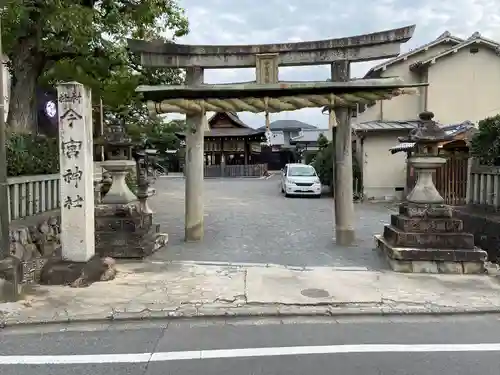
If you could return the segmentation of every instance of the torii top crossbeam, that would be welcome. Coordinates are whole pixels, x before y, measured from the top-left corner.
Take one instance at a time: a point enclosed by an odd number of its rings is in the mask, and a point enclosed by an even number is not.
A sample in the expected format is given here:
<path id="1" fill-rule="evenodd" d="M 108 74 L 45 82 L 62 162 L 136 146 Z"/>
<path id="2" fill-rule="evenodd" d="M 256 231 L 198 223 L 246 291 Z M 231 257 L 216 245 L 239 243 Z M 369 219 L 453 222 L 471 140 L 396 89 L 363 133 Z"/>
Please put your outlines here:
<path id="1" fill-rule="evenodd" d="M 372 80 L 360 80 L 342 83 L 336 82 L 278 82 L 278 66 L 330 64 L 341 61 L 351 62 L 382 59 L 397 56 L 400 51 L 400 45 L 410 39 L 413 34 L 415 26 L 406 27 L 357 36 L 319 41 L 297 43 L 235 46 L 182 45 L 160 41 L 149 42 L 129 39 L 129 47 L 132 52 L 140 53 L 142 64 L 149 67 L 171 67 L 187 68 L 192 74 L 197 69 L 201 71 L 206 68 L 235 68 L 256 67 L 256 83 L 216 85 L 204 85 L 202 80 L 197 82 L 188 79 L 188 85 L 174 86 L 144 86 L 137 89 L 144 94 L 150 110 L 159 113 L 175 112 L 188 114 L 203 113 L 208 111 L 223 112 L 227 111 L 272 112 L 288 111 L 304 108 L 348 106 L 367 103 L 407 93 L 407 86 L 400 79 Z"/>
<path id="2" fill-rule="evenodd" d="M 162 40 L 154 41 L 128 40 L 129 49 L 135 53 L 140 53 L 142 65 L 152 67 L 171 67 L 184 68 L 188 67 L 215 68 L 244 68 L 255 67 L 257 62 L 256 55 L 263 54 L 278 54 L 278 66 L 290 66 L 330 64 L 339 60 L 347 60 L 353 62 L 358 62 L 390 58 L 399 55 L 401 44 L 407 42 L 413 35 L 415 25 L 368 34 L 341 38 L 294 43 L 247 45 L 187 45 L 171 43 L 167 43 Z"/>

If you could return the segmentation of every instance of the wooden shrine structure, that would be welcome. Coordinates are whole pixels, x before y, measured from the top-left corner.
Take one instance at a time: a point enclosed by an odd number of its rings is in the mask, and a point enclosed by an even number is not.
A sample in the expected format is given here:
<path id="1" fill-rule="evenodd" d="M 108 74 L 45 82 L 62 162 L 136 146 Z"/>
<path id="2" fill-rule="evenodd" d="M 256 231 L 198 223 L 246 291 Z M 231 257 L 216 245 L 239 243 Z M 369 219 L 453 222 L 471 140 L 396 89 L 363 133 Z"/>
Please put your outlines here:
<path id="1" fill-rule="evenodd" d="M 208 121 L 208 127 L 204 132 L 204 177 L 259 177 L 263 175 L 266 170 L 266 165 L 259 163 L 260 157 L 261 143 L 266 140 L 264 131 L 260 131 L 252 128 L 243 122 L 235 112 L 216 112 Z M 178 138 L 185 139 L 186 133 L 177 133 Z"/>
<path id="2" fill-rule="evenodd" d="M 266 125 L 269 126 L 269 113 L 309 108 L 329 108 L 329 126 L 337 126 L 335 151 L 336 190 L 335 205 L 335 238 L 338 245 L 349 245 L 355 242 L 350 114 L 353 106 L 386 99 L 409 92 L 404 83 L 398 78 L 350 81 L 350 63 L 390 58 L 399 55 L 401 44 L 409 40 L 413 34 L 415 25 L 396 29 L 356 36 L 307 42 L 275 44 L 227 46 L 217 45 L 185 45 L 155 41 L 128 40 L 131 52 L 140 54 L 142 64 L 149 67 L 186 68 L 186 85 L 174 86 L 141 86 L 136 89 L 144 95 L 150 110 L 157 113 L 177 112 L 186 114 L 186 122 L 189 129 L 186 134 L 186 164 L 185 241 L 199 241 L 204 237 L 204 206 L 203 191 L 206 112 L 249 112 L 266 114 Z M 323 65 L 331 64 L 331 82 L 279 82 L 279 66 Z M 203 69 L 246 68 L 256 67 L 256 83 L 207 85 L 203 83 Z"/>

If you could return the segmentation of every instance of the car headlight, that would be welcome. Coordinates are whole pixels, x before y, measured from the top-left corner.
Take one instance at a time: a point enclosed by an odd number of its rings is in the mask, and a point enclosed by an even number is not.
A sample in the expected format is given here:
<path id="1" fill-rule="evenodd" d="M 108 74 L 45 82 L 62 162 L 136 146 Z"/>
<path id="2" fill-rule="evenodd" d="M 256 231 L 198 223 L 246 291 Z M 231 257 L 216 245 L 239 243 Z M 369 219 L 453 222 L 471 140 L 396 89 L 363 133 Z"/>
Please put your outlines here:
<path id="1" fill-rule="evenodd" d="M 293 184 L 294 182 L 288 179 L 286 179 L 285 183 L 288 184 Z"/>
<path id="2" fill-rule="evenodd" d="M 318 177 L 314 182 L 314 184 L 320 184 L 320 181 Z"/>

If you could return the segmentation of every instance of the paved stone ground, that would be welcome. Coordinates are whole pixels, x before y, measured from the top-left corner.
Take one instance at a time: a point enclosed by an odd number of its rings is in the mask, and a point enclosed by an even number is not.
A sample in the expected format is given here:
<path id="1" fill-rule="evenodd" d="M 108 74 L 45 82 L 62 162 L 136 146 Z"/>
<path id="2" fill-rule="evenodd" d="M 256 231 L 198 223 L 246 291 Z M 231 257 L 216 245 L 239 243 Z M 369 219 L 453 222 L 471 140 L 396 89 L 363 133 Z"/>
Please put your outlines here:
<path id="1" fill-rule="evenodd" d="M 385 223 L 389 221 L 390 211 L 382 204 L 356 204 L 358 245 L 351 247 L 336 246 L 333 239 L 333 202 L 331 198 L 325 197 L 321 199 L 305 198 L 284 198 L 279 191 L 279 175 L 268 179 L 205 179 L 205 240 L 201 243 L 184 243 L 184 178 L 159 178 L 154 185 L 158 194 L 151 199 L 151 207 L 156 212 L 155 219 L 169 235 L 169 243 L 167 248 L 159 251 L 153 256 L 153 260 L 177 260 L 233 262 L 267 263 L 302 266 L 366 267 L 370 269 L 386 268 L 385 262 L 372 250 L 374 246 L 373 235 L 381 232 Z"/>

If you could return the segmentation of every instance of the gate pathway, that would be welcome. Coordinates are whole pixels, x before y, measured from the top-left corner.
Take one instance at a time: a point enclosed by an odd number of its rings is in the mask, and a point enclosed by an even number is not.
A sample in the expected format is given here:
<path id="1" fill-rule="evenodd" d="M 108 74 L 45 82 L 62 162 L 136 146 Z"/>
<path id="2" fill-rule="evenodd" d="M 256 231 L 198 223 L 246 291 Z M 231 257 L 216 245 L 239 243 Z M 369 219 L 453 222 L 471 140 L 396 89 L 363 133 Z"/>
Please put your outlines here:
<path id="1" fill-rule="evenodd" d="M 202 243 L 184 243 L 184 178 L 159 178 L 154 185 L 158 194 L 151 198 L 150 204 L 155 213 L 155 220 L 169 236 L 168 246 L 153 255 L 152 260 L 163 261 L 187 261 L 265 263 L 300 266 L 365 267 L 369 269 L 378 269 L 385 268 L 385 264 L 373 250 L 374 244 L 373 235 L 382 231 L 384 224 L 390 220 L 390 210 L 382 204 L 356 204 L 357 222 L 357 246 L 351 247 L 336 246 L 332 239 L 334 235 L 333 224 L 333 201 L 326 197 L 321 199 L 301 198 L 284 198 L 279 192 L 279 176 L 274 176 L 269 179 L 205 179 L 205 237 Z"/>

